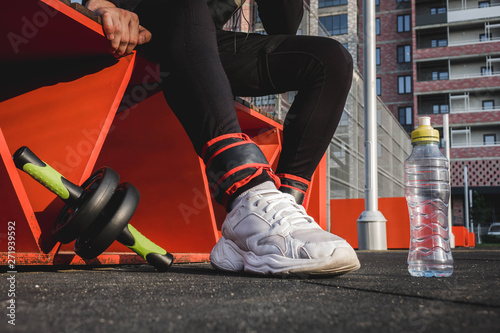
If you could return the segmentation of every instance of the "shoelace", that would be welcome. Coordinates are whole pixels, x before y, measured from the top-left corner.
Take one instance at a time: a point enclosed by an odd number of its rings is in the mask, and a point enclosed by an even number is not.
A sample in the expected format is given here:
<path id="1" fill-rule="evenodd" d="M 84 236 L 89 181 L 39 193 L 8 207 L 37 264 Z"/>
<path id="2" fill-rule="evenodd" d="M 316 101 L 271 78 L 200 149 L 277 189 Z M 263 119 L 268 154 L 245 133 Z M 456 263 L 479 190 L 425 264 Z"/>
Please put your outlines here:
<path id="1" fill-rule="evenodd" d="M 304 222 L 307 224 L 315 223 L 314 219 L 307 214 L 303 206 L 297 204 L 292 196 L 281 192 L 269 190 L 260 190 L 255 192 L 252 196 L 247 199 L 251 200 L 256 196 L 263 196 L 256 200 L 258 205 L 263 199 L 268 204 L 264 211 L 266 214 L 277 206 L 277 210 L 272 218 L 278 221 L 274 222 L 280 225 L 287 222 L 290 225 L 297 225 Z M 283 208 L 279 206 L 283 204 Z"/>

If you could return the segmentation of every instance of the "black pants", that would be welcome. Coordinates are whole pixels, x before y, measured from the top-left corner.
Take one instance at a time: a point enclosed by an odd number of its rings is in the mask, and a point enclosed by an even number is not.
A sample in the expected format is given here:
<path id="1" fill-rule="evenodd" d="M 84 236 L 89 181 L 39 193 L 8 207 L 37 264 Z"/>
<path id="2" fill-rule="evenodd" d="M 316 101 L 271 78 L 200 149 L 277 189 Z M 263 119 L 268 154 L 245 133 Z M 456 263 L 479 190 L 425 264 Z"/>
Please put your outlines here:
<path id="1" fill-rule="evenodd" d="M 196 151 L 199 155 L 205 143 L 214 138 L 224 134 L 241 132 L 234 108 L 234 96 L 259 96 L 294 91 L 298 92 L 284 122 L 284 138 L 278 166 L 276 173 L 292 174 L 309 180 L 331 141 L 341 116 L 352 78 L 352 58 L 342 45 L 333 39 L 309 36 L 266 35 L 239 33 L 216 30 L 208 10 L 205 0 L 169 0 L 165 1 L 143 0 L 135 10 L 139 17 L 140 24 L 152 32 L 153 37 L 151 42 L 142 46 L 140 50 L 153 60 L 159 62 L 162 72 L 170 72 L 161 82 L 165 98 L 188 134 Z"/>

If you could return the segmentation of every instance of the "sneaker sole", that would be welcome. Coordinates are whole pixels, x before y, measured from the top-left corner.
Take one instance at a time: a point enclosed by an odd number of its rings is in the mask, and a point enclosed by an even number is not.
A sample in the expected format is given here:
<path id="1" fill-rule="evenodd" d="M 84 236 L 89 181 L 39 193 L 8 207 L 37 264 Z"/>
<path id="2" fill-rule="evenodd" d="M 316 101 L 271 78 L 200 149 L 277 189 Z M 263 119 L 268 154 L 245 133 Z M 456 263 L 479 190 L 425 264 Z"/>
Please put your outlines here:
<path id="1" fill-rule="evenodd" d="M 331 257 L 316 259 L 293 259 L 280 256 L 274 254 L 261 256 L 256 255 L 252 252 L 242 250 L 233 242 L 222 236 L 212 251 L 210 257 L 211 263 L 215 268 L 226 271 L 237 272 L 244 272 L 262 275 L 297 275 L 301 276 L 308 275 L 321 275 L 335 276 L 345 274 L 356 270 L 360 268 L 360 264 L 354 249 L 347 242 L 336 248 Z"/>

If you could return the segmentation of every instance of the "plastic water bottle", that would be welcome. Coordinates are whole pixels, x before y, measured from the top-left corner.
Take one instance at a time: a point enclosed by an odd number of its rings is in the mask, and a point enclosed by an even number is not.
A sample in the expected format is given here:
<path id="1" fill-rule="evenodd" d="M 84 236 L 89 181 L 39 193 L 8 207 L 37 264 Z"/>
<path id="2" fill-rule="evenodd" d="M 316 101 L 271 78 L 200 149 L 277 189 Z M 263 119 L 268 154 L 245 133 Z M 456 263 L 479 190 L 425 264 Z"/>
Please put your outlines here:
<path id="1" fill-rule="evenodd" d="M 430 117 L 420 117 L 419 122 L 419 127 L 411 133 L 413 149 L 411 155 L 405 162 L 405 192 L 410 216 L 411 236 L 408 260 L 408 270 L 411 275 L 417 277 L 449 277 L 453 272 L 453 260 L 449 241 L 448 208 L 450 195 L 449 172 L 449 163 L 439 150 L 439 132 L 432 128 L 430 122 Z"/>

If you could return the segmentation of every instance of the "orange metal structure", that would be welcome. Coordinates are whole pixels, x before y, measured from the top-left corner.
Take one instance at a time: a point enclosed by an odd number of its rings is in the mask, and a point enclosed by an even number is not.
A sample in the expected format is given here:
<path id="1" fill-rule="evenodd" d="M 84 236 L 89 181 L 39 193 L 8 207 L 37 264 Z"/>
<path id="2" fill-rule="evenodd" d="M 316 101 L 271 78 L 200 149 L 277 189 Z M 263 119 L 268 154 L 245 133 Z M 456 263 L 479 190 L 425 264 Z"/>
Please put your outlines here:
<path id="1" fill-rule="evenodd" d="M 225 215 L 224 209 L 212 201 L 204 172 L 203 162 L 197 157 L 186 134 L 169 108 L 160 91 L 158 81 L 162 77 L 156 66 L 133 54 L 116 60 L 108 54 L 108 43 L 99 24 L 57 0 L 25 0 L 7 2 L 0 16 L 0 28 L 7 33 L 0 36 L 0 59 L 13 70 L 3 78 L 0 102 L 0 260 L 7 263 L 7 233 L 9 222 L 15 222 L 15 256 L 17 264 L 26 265 L 139 263 L 142 259 L 120 244 L 115 243 L 97 259 L 85 262 L 73 253 L 73 244 L 61 245 L 51 236 L 50 229 L 63 203 L 31 178 L 16 169 L 11 157 L 14 151 L 25 145 L 73 182 L 80 184 L 101 166 L 110 166 L 120 174 L 122 180 L 133 183 L 141 193 L 141 202 L 131 222 L 144 234 L 173 254 L 176 262 L 205 261 L 211 249 L 220 236 L 219 229 Z M 331 200 L 331 212 L 326 212 L 326 163 L 324 158 L 313 177 L 307 196 L 306 210 L 326 229 L 326 214 L 331 214 L 331 231 L 347 239 L 354 247 L 358 248 L 356 220 L 364 209 L 364 199 Z M 282 124 L 236 101 L 236 111 L 243 131 L 255 140 L 275 169 L 281 150 Z M 405 198 L 380 198 L 379 209 L 387 219 L 388 248 L 409 248 L 409 220 Z M 453 227 L 456 246 L 474 246 L 474 235 L 461 227 Z"/>
<path id="2" fill-rule="evenodd" d="M 85 264 L 117 264 L 142 262 L 141 258 L 117 242 L 98 258 L 86 262 L 73 253 L 73 244 L 62 245 L 53 239 L 50 230 L 63 202 L 15 167 L 11 157 L 20 146 L 28 146 L 39 156 L 72 182 L 80 184 L 101 166 L 110 166 L 120 174 L 121 180 L 133 183 L 141 193 L 141 202 L 131 222 L 145 235 L 174 255 L 176 262 L 204 261 L 219 237 L 219 228 L 226 212 L 211 200 L 202 162 L 195 153 L 187 136 L 168 106 L 158 88 L 159 74 L 156 67 L 133 54 L 116 60 L 107 52 L 108 45 L 100 25 L 61 2 L 54 0 L 10 1 L 0 15 L 0 28 L 8 33 L 0 37 L 0 58 L 17 72 L 3 81 L 6 85 L 0 95 L 0 260 L 7 262 L 7 230 L 9 222 L 15 222 L 15 258 L 18 265 Z M 234 103 L 242 129 L 261 147 L 270 162 L 275 168 L 281 149 L 282 124 L 240 103 Z M 311 181 L 306 209 L 326 229 L 326 171 L 324 158 Z"/>
<path id="3" fill-rule="evenodd" d="M 380 211 L 387 220 L 386 228 L 387 234 L 387 245 L 388 249 L 408 249 L 410 242 L 410 229 L 409 216 L 406 199 L 403 197 L 394 197 L 392 198 L 379 198 L 378 202 Z M 330 207 L 331 211 L 331 232 L 335 234 L 342 235 L 354 248 L 358 248 L 357 221 L 360 215 L 364 210 L 364 199 L 336 199 L 331 201 Z M 475 246 L 475 234 L 468 232 L 466 228 L 461 226 L 454 226 L 452 231 L 455 237 L 455 246 L 460 247 L 471 247 Z"/>

